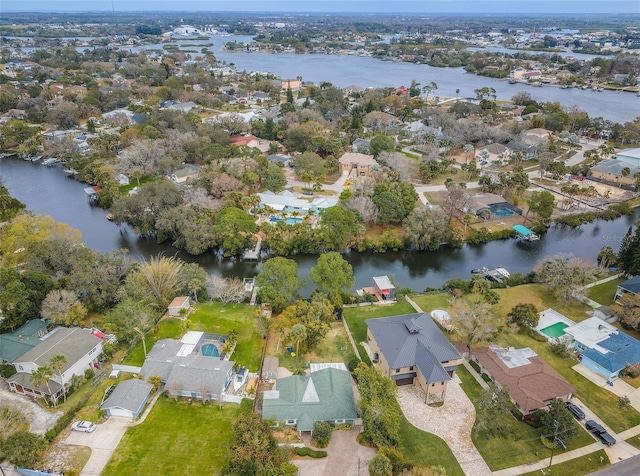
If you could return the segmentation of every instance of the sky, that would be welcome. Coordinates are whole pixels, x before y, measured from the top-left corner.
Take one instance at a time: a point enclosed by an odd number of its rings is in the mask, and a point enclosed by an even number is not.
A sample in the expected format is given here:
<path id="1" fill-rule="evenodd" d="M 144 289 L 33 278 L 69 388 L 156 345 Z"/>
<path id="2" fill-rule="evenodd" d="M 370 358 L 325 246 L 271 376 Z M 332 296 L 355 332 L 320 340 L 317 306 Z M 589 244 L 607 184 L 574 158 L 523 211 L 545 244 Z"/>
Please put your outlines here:
<path id="1" fill-rule="evenodd" d="M 0 0 L 0 19 L 3 12 L 61 12 L 114 11 L 120 12 L 135 11 L 203 11 L 284 12 L 327 12 L 398 13 L 471 13 L 485 14 L 500 13 L 538 13 L 542 14 L 565 13 L 575 14 L 584 13 L 599 13 L 616 14 L 631 13 L 640 14 L 640 0 L 442 0 L 255 0 L 251 1 L 189 0 Z"/>

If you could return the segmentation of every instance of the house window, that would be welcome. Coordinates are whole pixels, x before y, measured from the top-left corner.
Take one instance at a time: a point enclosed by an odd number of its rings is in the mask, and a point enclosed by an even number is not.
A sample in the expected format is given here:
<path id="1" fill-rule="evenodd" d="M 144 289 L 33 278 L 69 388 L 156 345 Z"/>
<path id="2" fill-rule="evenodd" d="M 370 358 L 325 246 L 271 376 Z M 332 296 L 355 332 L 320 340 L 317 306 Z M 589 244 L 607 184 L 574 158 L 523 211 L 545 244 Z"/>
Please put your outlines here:
<path id="1" fill-rule="evenodd" d="M 410 366 L 409 370 L 412 371 L 414 370 L 414 366 Z"/>
<path id="2" fill-rule="evenodd" d="M 285 423 L 287 425 L 295 425 L 297 420 L 293 419 L 289 420 L 286 420 Z"/>
<path id="3" fill-rule="evenodd" d="M 338 419 L 333 421 L 335 422 L 333 423 L 338 424 L 344 424 L 345 422 L 345 420 L 343 419 Z"/>
<path id="4" fill-rule="evenodd" d="M 398 368 L 394 371 L 397 373 L 401 372 L 400 371 L 400 369 Z"/>
<path id="5" fill-rule="evenodd" d="M 435 387 L 435 383 L 432 383 L 431 386 L 434 387 Z"/>

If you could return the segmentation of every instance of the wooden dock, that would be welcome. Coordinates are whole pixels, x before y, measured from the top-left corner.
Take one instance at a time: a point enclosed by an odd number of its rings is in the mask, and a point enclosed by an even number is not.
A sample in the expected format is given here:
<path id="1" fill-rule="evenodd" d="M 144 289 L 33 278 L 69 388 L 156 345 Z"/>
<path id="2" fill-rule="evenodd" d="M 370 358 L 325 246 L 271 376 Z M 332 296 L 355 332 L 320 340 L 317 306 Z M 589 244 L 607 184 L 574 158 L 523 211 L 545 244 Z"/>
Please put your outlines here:
<path id="1" fill-rule="evenodd" d="M 255 247 L 255 248 L 245 250 L 243 254 L 243 259 L 247 261 L 258 261 L 261 249 L 261 239 L 258 239 L 257 243 Z"/>

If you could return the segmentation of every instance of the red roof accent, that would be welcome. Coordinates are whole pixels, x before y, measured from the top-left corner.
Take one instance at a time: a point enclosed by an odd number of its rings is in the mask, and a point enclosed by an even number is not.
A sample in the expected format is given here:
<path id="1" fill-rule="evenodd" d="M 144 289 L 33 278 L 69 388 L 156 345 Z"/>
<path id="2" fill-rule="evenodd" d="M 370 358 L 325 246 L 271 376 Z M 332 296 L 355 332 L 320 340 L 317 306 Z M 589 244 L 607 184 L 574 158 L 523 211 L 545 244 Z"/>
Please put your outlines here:
<path id="1" fill-rule="evenodd" d="M 382 289 L 384 290 L 381 290 L 381 293 L 384 295 L 388 295 L 390 294 L 390 290 L 386 289 Z"/>

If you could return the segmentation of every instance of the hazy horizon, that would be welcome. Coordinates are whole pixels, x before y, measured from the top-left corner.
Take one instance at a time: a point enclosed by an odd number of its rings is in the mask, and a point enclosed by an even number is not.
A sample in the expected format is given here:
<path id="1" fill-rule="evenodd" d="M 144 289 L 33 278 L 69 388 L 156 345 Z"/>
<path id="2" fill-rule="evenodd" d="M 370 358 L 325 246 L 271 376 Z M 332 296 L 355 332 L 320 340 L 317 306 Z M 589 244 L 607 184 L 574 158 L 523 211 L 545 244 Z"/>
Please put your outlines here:
<path id="1" fill-rule="evenodd" d="M 377 13 L 436 14 L 444 13 L 459 14 L 565 14 L 640 14 L 640 0 L 587 1 L 577 0 L 492 0 L 488 1 L 458 0 L 421 1 L 413 0 L 388 1 L 376 0 L 301 0 L 247 1 L 231 2 L 215 0 L 60 0 L 2 0 L 2 13 L 35 12 L 50 13 L 103 12 L 157 12 L 206 11 L 210 12 L 303 13 Z"/>

